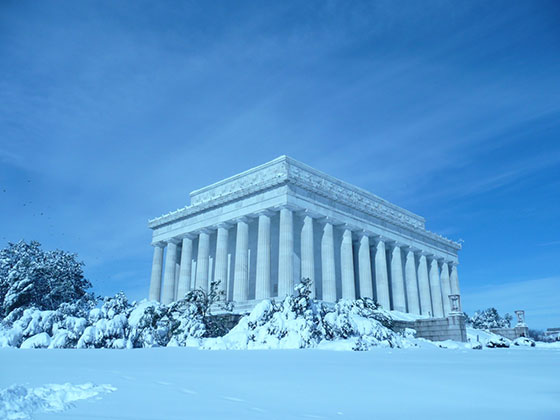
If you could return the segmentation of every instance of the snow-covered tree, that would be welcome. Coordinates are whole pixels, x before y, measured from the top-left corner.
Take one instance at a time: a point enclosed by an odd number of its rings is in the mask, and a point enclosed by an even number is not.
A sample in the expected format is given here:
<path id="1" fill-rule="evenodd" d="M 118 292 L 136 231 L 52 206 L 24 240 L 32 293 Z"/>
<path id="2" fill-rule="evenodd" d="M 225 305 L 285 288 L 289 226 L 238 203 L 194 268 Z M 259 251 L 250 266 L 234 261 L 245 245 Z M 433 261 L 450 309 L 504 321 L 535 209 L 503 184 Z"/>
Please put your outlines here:
<path id="1" fill-rule="evenodd" d="M 221 336 L 227 333 L 226 322 L 227 317 L 213 314 L 212 310 L 220 310 L 224 312 L 231 312 L 233 305 L 231 302 L 226 302 L 225 292 L 219 288 L 220 280 L 215 281 L 211 281 L 208 292 L 202 289 L 195 289 L 187 293 L 184 299 L 178 301 L 177 305 L 177 309 L 170 308 L 182 316 L 186 313 L 192 314 L 188 317 L 196 316 L 204 325 L 204 337 L 216 337 Z M 189 304 L 193 308 L 188 308 Z"/>
<path id="2" fill-rule="evenodd" d="M 0 317 L 4 317 L 14 309 L 34 306 L 44 310 L 55 310 L 64 302 L 72 302 L 80 299 L 87 295 L 87 289 L 91 287 L 91 283 L 83 276 L 83 262 L 77 261 L 77 256 L 60 250 L 48 251 L 42 250 L 40 243 L 33 241 L 29 242 L 21 241 L 17 243 L 9 243 L 7 248 L 0 250 Z"/>
<path id="3" fill-rule="evenodd" d="M 492 307 L 487 309 L 483 311 L 476 311 L 470 321 L 473 328 L 481 329 L 502 328 L 509 328 L 511 325 L 512 316 L 509 314 L 505 314 L 503 318 L 501 317 L 496 309 Z"/>

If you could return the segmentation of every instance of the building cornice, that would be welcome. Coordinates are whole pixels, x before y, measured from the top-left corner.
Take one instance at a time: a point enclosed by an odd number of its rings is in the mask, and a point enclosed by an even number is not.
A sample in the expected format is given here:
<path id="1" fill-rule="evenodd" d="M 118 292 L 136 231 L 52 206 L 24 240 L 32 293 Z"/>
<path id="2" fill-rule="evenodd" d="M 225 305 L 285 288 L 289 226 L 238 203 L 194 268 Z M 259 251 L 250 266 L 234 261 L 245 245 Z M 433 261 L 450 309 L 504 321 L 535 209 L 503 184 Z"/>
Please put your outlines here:
<path id="1" fill-rule="evenodd" d="M 460 249 L 461 245 L 457 243 L 425 229 L 425 219 L 409 211 L 399 207 L 367 191 L 316 170 L 304 164 L 286 156 L 282 156 L 274 160 L 208 186 L 194 191 L 190 194 L 191 205 L 148 221 L 149 227 L 153 229 L 173 222 L 226 204 L 263 191 L 285 185 L 292 185 L 334 201 L 395 225 L 418 232 L 436 241 L 441 242 L 455 249 Z"/>

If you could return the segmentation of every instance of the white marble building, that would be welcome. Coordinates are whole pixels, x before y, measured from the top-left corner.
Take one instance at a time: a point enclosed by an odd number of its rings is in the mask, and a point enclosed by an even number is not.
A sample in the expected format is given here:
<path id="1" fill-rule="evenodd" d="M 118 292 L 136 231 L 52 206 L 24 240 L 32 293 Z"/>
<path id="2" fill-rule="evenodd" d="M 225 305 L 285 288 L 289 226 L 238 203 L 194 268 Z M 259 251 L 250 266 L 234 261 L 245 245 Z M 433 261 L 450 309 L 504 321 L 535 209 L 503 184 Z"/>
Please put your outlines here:
<path id="1" fill-rule="evenodd" d="M 248 308 L 261 299 L 286 296 L 300 278 L 310 278 L 314 282 L 316 298 L 331 302 L 344 298 L 370 297 L 377 300 L 384 308 L 434 317 L 445 317 L 450 311 L 449 294 L 459 294 L 457 267 L 460 244 L 426 230 L 425 219 L 361 189 L 320 172 L 289 157 L 284 156 L 191 193 L 191 205 L 148 221 L 153 234 L 154 253 L 149 298 L 168 304 L 195 287 L 206 289 L 212 280 L 219 280 L 228 300 L 235 301 L 238 308 Z"/>

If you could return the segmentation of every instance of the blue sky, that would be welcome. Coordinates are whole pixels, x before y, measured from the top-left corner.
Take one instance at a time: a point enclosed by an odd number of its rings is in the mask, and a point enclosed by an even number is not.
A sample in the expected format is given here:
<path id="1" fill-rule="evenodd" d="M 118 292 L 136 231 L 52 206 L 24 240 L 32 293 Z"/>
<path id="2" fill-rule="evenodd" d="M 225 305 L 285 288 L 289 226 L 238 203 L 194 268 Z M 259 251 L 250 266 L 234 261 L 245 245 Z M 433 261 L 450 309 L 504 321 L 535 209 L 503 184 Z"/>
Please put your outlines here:
<path id="1" fill-rule="evenodd" d="M 560 326 L 560 5 L 554 1 L 500 2 L 390 1 L 358 2 L 331 1 L 281 2 L 51 2 L 3 1 L 0 10 L 0 247 L 23 238 L 39 240 L 45 247 L 77 251 L 97 292 L 108 295 L 124 289 L 132 298 L 146 297 L 152 252 L 147 219 L 188 204 L 188 192 L 284 154 L 371 191 L 426 218 L 428 229 L 464 243 L 459 271 L 465 311 L 494 306 L 502 312 L 525 308 L 530 327 Z"/>

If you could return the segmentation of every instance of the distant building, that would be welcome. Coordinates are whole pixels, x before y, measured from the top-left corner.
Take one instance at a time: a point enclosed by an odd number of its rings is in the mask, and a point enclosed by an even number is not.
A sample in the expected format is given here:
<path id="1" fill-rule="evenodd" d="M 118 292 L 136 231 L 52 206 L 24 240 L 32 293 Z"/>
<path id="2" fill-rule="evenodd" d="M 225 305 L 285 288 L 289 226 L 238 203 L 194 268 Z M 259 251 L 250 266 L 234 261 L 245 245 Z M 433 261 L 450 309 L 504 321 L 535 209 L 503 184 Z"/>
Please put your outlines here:
<path id="1" fill-rule="evenodd" d="M 553 340 L 560 341 L 560 327 L 556 328 L 548 328 L 544 333 L 545 337 L 551 340 Z"/>
<path id="2" fill-rule="evenodd" d="M 332 303 L 340 298 L 353 299 L 360 297 L 375 298 L 384 308 L 434 317 L 445 317 L 452 311 L 449 295 L 459 295 L 458 255 L 461 245 L 425 229 L 424 219 L 373 194 L 325 174 L 286 156 L 274 160 L 191 193 L 189 206 L 148 221 L 153 233 L 154 252 L 149 299 L 170 303 L 195 287 L 207 290 L 211 281 L 218 280 L 228 299 L 249 308 L 259 300 L 271 297 L 282 297 L 292 292 L 294 284 L 302 278 L 313 280 L 315 297 Z"/>

